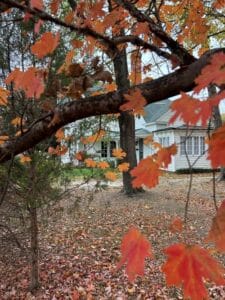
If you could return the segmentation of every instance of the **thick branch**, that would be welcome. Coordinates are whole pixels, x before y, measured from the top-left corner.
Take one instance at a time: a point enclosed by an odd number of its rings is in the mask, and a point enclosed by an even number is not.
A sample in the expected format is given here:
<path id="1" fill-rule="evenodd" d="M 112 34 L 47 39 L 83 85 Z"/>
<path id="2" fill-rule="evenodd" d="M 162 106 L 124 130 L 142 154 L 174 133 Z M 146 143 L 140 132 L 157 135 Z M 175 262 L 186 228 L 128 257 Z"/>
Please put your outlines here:
<path id="1" fill-rule="evenodd" d="M 0 146 L 0 162 L 8 161 L 12 155 L 15 155 L 27 150 L 50 136 L 61 127 L 77 120 L 96 115 L 118 113 L 120 106 L 123 102 L 123 94 L 127 92 L 125 89 L 97 96 L 90 97 L 69 103 L 56 107 L 55 111 L 49 116 L 39 122 L 35 123 L 31 129 L 23 135 L 12 140 L 6 142 Z M 177 95 L 182 91 L 189 91 L 193 89 L 195 85 L 194 79 L 200 74 L 203 67 L 209 62 L 212 55 L 216 52 L 222 51 L 225 52 L 225 49 L 216 49 L 206 53 L 197 61 L 170 74 L 154 80 L 136 86 L 141 89 L 143 95 L 146 99 L 148 103 L 152 103 L 158 101 Z"/>

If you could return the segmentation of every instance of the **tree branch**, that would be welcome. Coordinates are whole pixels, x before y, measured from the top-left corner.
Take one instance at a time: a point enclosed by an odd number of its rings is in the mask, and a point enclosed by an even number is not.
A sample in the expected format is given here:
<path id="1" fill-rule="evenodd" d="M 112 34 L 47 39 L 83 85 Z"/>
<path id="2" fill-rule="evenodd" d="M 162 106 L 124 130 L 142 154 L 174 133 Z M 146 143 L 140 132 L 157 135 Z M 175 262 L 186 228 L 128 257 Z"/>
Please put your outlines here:
<path id="1" fill-rule="evenodd" d="M 122 0 L 115 0 L 116 3 L 120 5 L 124 8 L 129 11 L 130 15 L 134 17 L 139 22 L 147 22 L 149 26 L 150 31 L 155 34 L 158 38 L 166 44 L 172 53 L 177 55 L 181 61 L 181 64 L 186 65 L 187 65 L 195 61 L 195 58 L 190 54 L 189 54 L 187 50 L 181 46 L 178 42 L 173 39 L 154 22 L 151 18 L 144 14 L 133 5 L 130 1 Z"/>
<path id="2" fill-rule="evenodd" d="M 128 90 L 117 90 L 119 91 L 112 92 L 75 101 L 56 107 L 52 114 L 41 120 L 33 125 L 28 132 L 26 132 L 21 136 L 5 142 L 4 144 L 0 145 L 0 163 L 4 162 L 10 159 L 12 155 L 15 155 L 27 150 L 53 134 L 60 128 L 65 125 L 84 118 L 104 114 L 119 113 L 121 104 L 124 103 L 123 94 L 128 92 Z M 204 54 L 199 60 L 168 75 L 159 78 L 136 86 L 141 90 L 148 103 L 152 103 L 177 95 L 182 91 L 186 92 L 192 90 L 195 86 L 194 80 L 200 73 L 202 69 L 210 60 L 212 55 L 221 51 L 225 52 L 225 48 L 215 49 Z"/>

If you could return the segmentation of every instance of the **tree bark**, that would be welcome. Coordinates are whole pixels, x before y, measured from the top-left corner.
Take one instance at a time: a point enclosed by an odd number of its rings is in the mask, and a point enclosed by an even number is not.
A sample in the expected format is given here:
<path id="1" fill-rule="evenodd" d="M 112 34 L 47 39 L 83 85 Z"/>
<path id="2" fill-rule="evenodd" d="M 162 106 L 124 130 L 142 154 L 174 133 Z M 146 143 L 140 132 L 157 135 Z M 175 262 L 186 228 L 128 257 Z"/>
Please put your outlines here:
<path id="1" fill-rule="evenodd" d="M 216 129 L 222 126 L 222 120 L 218 105 L 213 108 L 213 121 L 215 129 Z M 225 181 L 225 167 L 223 166 L 221 166 L 220 170 L 220 174 L 218 180 L 221 181 Z M 214 86 L 210 86 L 208 89 L 210 97 L 216 94 L 216 87 Z"/>
<path id="2" fill-rule="evenodd" d="M 39 279 L 39 251 L 38 234 L 38 230 L 37 209 L 37 205 L 35 195 L 35 181 L 36 176 L 35 167 L 35 162 L 33 159 L 30 164 L 30 192 L 28 198 L 28 209 L 30 217 L 30 249 L 31 265 L 31 269 L 30 288 L 29 286 L 30 291 L 34 291 L 35 290 L 40 286 Z"/>
<path id="3" fill-rule="evenodd" d="M 135 119 L 133 115 L 128 112 L 121 112 L 119 117 L 120 137 L 120 145 L 122 149 L 126 152 L 126 156 L 122 161 L 129 163 L 130 169 L 134 168 L 137 164 L 135 144 Z M 116 82 L 118 89 L 129 89 L 130 85 L 128 77 L 128 71 L 126 50 L 124 49 L 116 54 L 113 61 L 116 79 Z M 132 178 L 129 172 L 123 172 L 123 186 L 125 194 L 129 195 L 133 195 L 134 190 L 132 186 Z"/>
<path id="4" fill-rule="evenodd" d="M 38 236 L 38 232 L 37 213 L 37 208 L 34 206 L 29 209 L 30 217 L 30 233 L 31 243 L 31 247 L 30 252 L 31 250 L 31 275 L 30 290 L 33 291 L 39 287 L 40 286 L 39 279 L 39 253 Z"/>

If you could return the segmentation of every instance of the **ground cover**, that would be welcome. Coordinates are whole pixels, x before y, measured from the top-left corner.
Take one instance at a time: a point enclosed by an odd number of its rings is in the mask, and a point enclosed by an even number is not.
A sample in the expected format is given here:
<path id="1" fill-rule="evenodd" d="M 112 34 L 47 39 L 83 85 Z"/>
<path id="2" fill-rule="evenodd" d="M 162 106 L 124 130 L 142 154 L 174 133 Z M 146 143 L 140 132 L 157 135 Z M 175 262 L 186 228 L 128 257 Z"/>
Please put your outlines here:
<path id="1" fill-rule="evenodd" d="M 173 175 L 165 174 L 156 188 L 147 191 L 131 198 L 127 198 L 120 191 L 120 182 L 106 190 L 94 192 L 86 188 L 77 190 L 55 206 L 50 213 L 47 221 L 40 222 L 40 276 L 42 284 L 41 288 L 33 295 L 27 291 L 29 276 L 29 267 L 27 267 L 27 256 L 10 242 L 0 245 L 1 256 L 0 265 L 0 299 L 82 299 L 114 299 L 118 300 L 135 299 L 182 299 L 182 292 L 178 289 L 166 287 L 164 277 L 160 270 L 161 266 L 165 260 L 163 249 L 167 246 L 177 241 L 183 241 L 182 234 L 175 234 L 167 230 L 175 216 L 183 217 L 188 185 L 188 175 Z M 212 195 L 212 180 L 209 174 L 195 174 L 193 182 L 189 212 L 188 233 L 188 243 L 202 243 L 211 223 L 211 219 L 215 213 Z M 129 283 L 123 269 L 117 272 L 116 267 L 119 260 L 121 239 L 132 224 L 138 227 L 152 243 L 155 259 L 146 261 L 146 277 L 138 278 L 133 284 Z M 209 285 L 211 299 L 225 299 L 225 289 Z M 216 182 L 218 204 L 224 197 L 224 183 Z M 220 260 L 224 260 L 221 255 Z"/>

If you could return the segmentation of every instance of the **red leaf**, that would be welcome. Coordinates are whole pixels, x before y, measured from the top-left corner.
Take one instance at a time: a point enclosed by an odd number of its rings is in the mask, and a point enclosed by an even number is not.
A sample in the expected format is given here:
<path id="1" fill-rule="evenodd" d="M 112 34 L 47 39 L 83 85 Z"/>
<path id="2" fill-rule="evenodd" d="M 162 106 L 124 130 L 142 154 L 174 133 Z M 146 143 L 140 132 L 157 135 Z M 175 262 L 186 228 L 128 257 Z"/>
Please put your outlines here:
<path id="1" fill-rule="evenodd" d="M 162 270 L 166 276 L 167 285 L 171 286 L 173 285 L 178 286 L 182 285 L 183 287 L 184 298 L 190 298 L 194 300 L 208 299 L 208 294 L 202 279 L 210 280 L 214 282 L 218 285 L 222 285 L 225 284 L 225 279 L 223 278 L 224 268 L 215 260 L 211 256 L 208 251 L 196 245 L 191 246 L 183 244 L 175 244 L 165 249 L 165 252 L 168 257 L 167 262 L 162 266 Z"/>
<path id="2" fill-rule="evenodd" d="M 55 35 L 50 32 L 45 32 L 39 40 L 32 46 L 31 47 L 31 52 L 35 55 L 40 59 L 47 55 L 51 53 L 55 50 L 58 45 L 60 36 L 58 32 L 56 35 Z"/>
<path id="3" fill-rule="evenodd" d="M 170 163 L 171 163 L 172 155 L 175 155 L 177 152 L 177 146 L 175 144 L 171 145 L 171 146 L 159 149 L 157 153 L 157 161 L 160 166 L 164 168 L 167 168 Z"/>
<path id="4" fill-rule="evenodd" d="M 172 222 L 169 227 L 170 231 L 174 233 L 179 232 L 181 232 L 183 229 L 183 221 L 181 219 L 177 217 L 178 218 L 175 218 Z"/>
<path id="5" fill-rule="evenodd" d="M 205 67 L 203 69 L 200 75 L 196 78 L 195 83 L 196 81 L 197 86 L 194 90 L 198 93 L 202 89 L 209 86 L 209 85 L 213 83 L 214 84 L 220 85 L 225 83 L 225 55 L 222 51 L 218 53 L 214 54 L 211 60 L 210 64 L 209 64 Z"/>
<path id="6" fill-rule="evenodd" d="M 153 259 L 153 256 L 150 243 L 146 238 L 146 237 L 139 232 L 139 230 L 134 227 L 131 227 L 127 234 L 124 236 L 121 245 L 121 250 L 122 256 L 117 266 L 117 269 L 121 268 L 121 266 L 127 262 L 126 271 L 129 280 L 132 281 L 136 278 L 135 277 L 139 275 L 142 276 L 144 275 L 144 266 L 145 258 L 149 257 Z"/>
<path id="7" fill-rule="evenodd" d="M 50 4 L 51 13 L 55 15 L 57 13 L 59 6 L 61 2 L 61 0 L 52 0 Z"/>
<path id="8" fill-rule="evenodd" d="M 149 156 L 150 157 L 144 158 L 146 159 L 141 160 L 137 167 L 136 167 L 130 172 L 133 177 L 136 177 L 132 182 L 133 187 L 136 188 L 141 187 L 143 184 L 150 188 L 155 187 L 158 183 L 158 179 L 161 172 L 159 169 L 159 164 L 153 160 L 153 158 Z"/>
<path id="9" fill-rule="evenodd" d="M 225 123 L 224 125 L 216 130 L 212 135 L 208 143 L 209 143 L 209 147 L 208 152 L 209 153 L 208 158 L 209 159 L 211 160 L 211 164 L 213 168 L 217 168 L 221 166 L 225 166 Z"/>
<path id="10" fill-rule="evenodd" d="M 224 200 L 218 210 L 216 215 L 213 219 L 212 225 L 210 230 L 206 239 L 207 242 L 210 241 L 214 242 L 218 250 L 225 252 L 225 200 Z"/>

